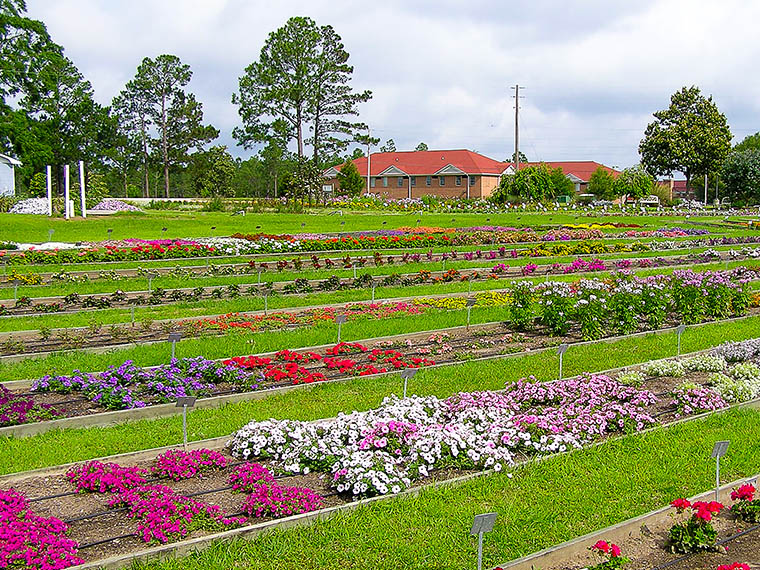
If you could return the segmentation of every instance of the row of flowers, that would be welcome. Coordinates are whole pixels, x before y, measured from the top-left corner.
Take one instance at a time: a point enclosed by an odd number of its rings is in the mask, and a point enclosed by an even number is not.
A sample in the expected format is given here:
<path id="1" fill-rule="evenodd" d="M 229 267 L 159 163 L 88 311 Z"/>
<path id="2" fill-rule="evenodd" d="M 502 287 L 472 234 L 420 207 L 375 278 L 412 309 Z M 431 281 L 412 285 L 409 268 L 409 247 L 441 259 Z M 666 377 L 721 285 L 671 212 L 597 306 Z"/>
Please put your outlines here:
<path id="1" fill-rule="evenodd" d="M 423 357 L 412 356 L 390 348 L 370 348 L 358 343 L 340 343 L 321 354 L 313 351 L 301 352 L 281 350 L 272 357 L 250 356 L 238 356 L 219 362 L 201 357 L 174 359 L 168 364 L 149 368 L 139 367 L 129 360 L 118 366 L 114 365 L 102 372 L 85 373 L 75 369 L 70 375 L 47 375 L 33 382 L 31 390 L 36 393 L 81 394 L 90 401 L 110 410 L 141 408 L 152 404 L 174 402 L 178 397 L 193 396 L 200 397 L 209 396 L 219 391 L 223 385 L 234 391 L 253 391 L 265 385 L 286 383 L 295 385 L 326 381 L 329 374 L 363 376 L 410 368 L 419 368 L 434 365 L 436 361 Z M 12 425 L 60 417 L 63 413 L 54 407 L 35 403 L 33 397 L 15 395 L 0 385 L 2 393 L 11 404 L 5 405 L 0 395 L 0 426 Z M 351 353 L 362 353 L 365 363 L 346 356 Z"/>
<path id="2" fill-rule="evenodd" d="M 86 263 L 116 261 L 134 261 L 199 257 L 223 255 L 220 251 L 213 247 L 197 243 L 174 240 L 167 244 L 154 243 L 150 244 L 139 244 L 128 247 L 103 246 L 78 249 L 28 250 L 21 252 L 12 252 L 0 251 L 0 259 L 9 265 L 24 265 L 74 263 Z"/>
<path id="3" fill-rule="evenodd" d="M 109 494 L 108 508 L 125 510 L 126 516 L 136 521 L 136 536 L 147 544 L 163 544 L 183 539 L 195 531 L 216 532 L 241 526 L 250 518 L 281 517 L 317 510 L 324 506 L 324 499 L 309 488 L 281 485 L 266 467 L 253 463 L 230 465 L 226 456 L 214 450 L 202 449 L 188 452 L 171 450 L 157 457 L 149 469 L 138 467 L 124 467 L 116 463 L 106 463 L 95 460 L 75 466 L 66 473 L 66 478 L 79 493 Z M 16 490 L 0 490 L 0 568 L 23 568 L 31 570 L 58 570 L 85 563 L 78 554 L 79 543 L 67 537 L 68 526 L 59 519 L 38 517 L 30 508 L 26 497 Z M 154 482 L 163 478 L 178 482 L 229 467 L 233 468 L 227 478 L 232 493 L 244 494 L 239 510 L 246 516 L 229 516 L 220 507 L 185 496 L 170 487 Z"/>
<path id="4" fill-rule="evenodd" d="M 322 472 L 331 474 L 331 484 L 337 491 L 357 495 L 371 495 L 397 493 L 436 470 L 449 468 L 469 470 L 491 469 L 500 470 L 513 464 L 516 454 L 541 455 L 581 447 L 611 433 L 638 431 L 657 423 L 650 411 L 657 404 L 666 406 L 675 417 L 725 408 L 729 402 L 711 387 L 680 384 L 660 398 L 642 387 L 644 379 L 663 375 L 656 366 L 675 365 L 691 372 L 726 370 L 728 355 L 736 362 L 741 358 L 747 361 L 733 366 L 726 374 L 752 391 L 745 399 L 760 397 L 760 368 L 748 360 L 760 356 L 760 340 L 722 345 L 711 354 L 643 366 L 641 372 L 621 372 L 614 378 L 599 374 L 543 383 L 531 378 L 508 384 L 503 392 L 460 393 L 447 399 L 414 396 L 406 399 L 386 398 L 380 407 L 366 412 L 356 412 L 316 423 L 287 420 L 253 421 L 236 433 L 229 444 L 233 455 L 242 459 L 265 458 L 272 460 L 286 471 L 297 473 Z M 745 369 L 751 364 L 756 371 L 751 380 Z"/>

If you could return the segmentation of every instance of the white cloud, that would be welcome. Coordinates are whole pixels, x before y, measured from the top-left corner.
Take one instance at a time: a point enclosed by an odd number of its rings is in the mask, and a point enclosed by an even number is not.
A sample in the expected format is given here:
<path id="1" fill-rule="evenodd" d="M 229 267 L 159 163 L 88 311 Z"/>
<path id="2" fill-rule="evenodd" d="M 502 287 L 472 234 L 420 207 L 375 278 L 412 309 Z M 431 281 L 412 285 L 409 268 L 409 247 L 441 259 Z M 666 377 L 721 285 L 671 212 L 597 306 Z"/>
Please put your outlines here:
<path id="1" fill-rule="evenodd" d="M 544 0 L 504 2 L 497 0 L 392 0 L 370 4 L 338 0 L 264 2 L 260 0 L 29 0 L 30 16 L 44 20 L 52 34 L 95 87 L 97 99 L 107 104 L 134 72 L 143 57 L 173 52 L 194 69 L 191 88 L 203 103 L 207 120 L 223 131 L 223 142 L 231 145 L 230 131 L 238 122 L 237 110 L 229 100 L 246 65 L 255 60 L 268 34 L 294 15 L 311 16 L 319 25 L 330 24 L 341 35 L 355 67 L 354 87 L 373 90 L 373 100 L 361 107 L 363 121 L 370 123 L 382 141 L 392 137 L 399 148 L 412 148 L 423 139 L 431 147 L 471 148 L 500 159 L 513 152 L 513 104 L 509 87 L 517 82 L 526 87 L 522 107 L 521 145 L 531 159 L 590 159 L 624 167 L 637 161 L 637 144 L 653 111 L 667 106 L 670 94 L 681 86 L 695 84 L 714 97 L 739 139 L 756 131 L 760 106 L 760 77 L 753 73 L 760 49 L 755 30 L 760 14 L 760 3 L 750 0 L 650 0 L 631 2 L 600 0 L 566 3 Z"/>

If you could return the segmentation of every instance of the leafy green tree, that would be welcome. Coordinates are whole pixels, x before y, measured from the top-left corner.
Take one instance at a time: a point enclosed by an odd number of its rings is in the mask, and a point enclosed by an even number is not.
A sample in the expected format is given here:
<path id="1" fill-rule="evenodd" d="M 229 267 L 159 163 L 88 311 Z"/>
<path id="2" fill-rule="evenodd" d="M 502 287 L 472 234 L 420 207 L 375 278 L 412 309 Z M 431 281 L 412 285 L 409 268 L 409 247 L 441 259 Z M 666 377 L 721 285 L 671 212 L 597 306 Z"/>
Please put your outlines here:
<path id="1" fill-rule="evenodd" d="M 112 100 L 112 113 L 118 125 L 118 133 L 113 160 L 117 167 L 121 171 L 126 189 L 128 172 L 134 166 L 139 164 L 142 170 L 143 197 L 150 197 L 150 186 L 149 171 L 151 136 L 149 132 L 152 126 L 152 104 L 148 86 L 144 77 L 137 77 L 126 83 L 125 88 Z"/>
<path id="2" fill-rule="evenodd" d="M 510 196 L 515 196 L 528 201 L 541 201 L 554 197 L 553 172 L 544 162 L 521 169 L 513 174 L 503 176 L 492 200 L 502 203 L 508 200 Z"/>
<path id="3" fill-rule="evenodd" d="M 313 197 L 319 193 L 323 182 L 322 171 L 310 161 L 304 158 L 297 159 L 294 169 L 283 177 L 282 190 L 290 199 L 300 199 L 303 203 L 307 197 L 311 203 Z"/>
<path id="4" fill-rule="evenodd" d="M 615 190 L 615 177 L 607 170 L 600 166 L 592 174 L 588 183 L 588 192 L 595 195 L 598 199 L 605 200 L 611 200 L 616 197 Z"/>
<path id="5" fill-rule="evenodd" d="M 314 58 L 314 76 L 309 102 L 309 110 L 312 122 L 312 136 L 308 141 L 312 146 L 314 163 L 321 166 L 321 154 L 335 154 L 343 152 L 351 142 L 356 140 L 360 132 L 367 130 L 367 124 L 346 120 L 352 116 L 358 116 L 358 104 L 368 101 L 372 96 L 371 91 L 354 92 L 350 85 L 354 68 L 347 63 L 349 58 L 340 37 L 330 25 L 319 27 L 319 41 Z"/>
<path id="6" fill-rule="evenodd" d="M 37 91 L 39 73 L 51 53 L 62 55 L 62 48 L 51 40 L 44 23 L 26 17 L 26 0 L 0 0 L 0 103 L 4 102 L 6 97 L 22 93 L 33 98 Z"/>
<path id="7" fill-rule="evenodd" d="M 723 165 L 721 176 L 727 195 L 735 202 L 744 204 L 760 202 L 760 149 L 750 148 L 746 150 L 732 151 Z"/>
<path id="8" fill-rule="evenodd" d="M 652 191 L 655 181 L 653 177 L 649 175 L 641 165 L 637 165 L 623 170 L 613 183 L 613 192 L 615 196 L 631 196 L 638 199 L 648 196 Z"/>
<path id="9" fill-rule="evenodd" d="M 519 151 L 517 156 L 519 156 L 519 161 L 521 165 L 522 165 L 528 162 L 527 156 L 521 151 Z M 512 155 L 505 160 L 505 162 L 509 162 L 516 163 L 516 160 L 514 152 L 513 155 Z"/>
<path id="10" fill-rule="evenodd" d="M 361 147 L 356 147 L 353 151 L 347 158 L 349 159 L 347 160 L 355 160 L 359 158 L 361 158 L 365 156 L 364 152 Z"/>
<path id="11" fill-rule="evenodd" d="M 41 138 L 49 148 L 52 163 L 56 168 L 57 187 L 61 189 L 61 166 L 87 157 L 87 162 L 95 162 L 105 157 L 105 149 L 112 145 L 115 128 L 107 110 L 94 102 L 92 86 L 69 59 L 54 52 L 49 52 L 47 61 L 41 66 L 38 76 L 38 83 L 35 93 L 25 95 L 20 101 L 20 109 L 40 127 Z"/>
<path id="12" fill-rule="evenodd" d="M 380 152 L 396 152 L 396 147 L 395 143 L 392 139 L 388 139 L 384 145 L 380 147 Z"/>
<path id="13" fill-rule="evenodd" d="M 196 100 L 193 94 L 184 91 L 192 76 L 192 72 L 187 64 L 183 64 L 177 56 L 165 54 L 152 59 L 146 57 L 139 66 L 135 77 L 128 89 L 137 99 L 134 105 L 142 110 L 142 106 L 147 106 L 147 115 L 158 132 L 158 137 L 150 141 L 159 154 L 163 168 L 164 189 L 166 198 L 170 197 L 170 169 L 175 165 L 184 164 L 189 160 L 188 151 L 192 149 L 201 150 L 205 144 L 216 138 L 219 133 L 213 126 L 203 126 L 202 105 Z"/>
<path id="14" fill-rule="evenodd" d="M 350 196 L 358 196 L 365 186 L 365 180 L 360 174 L 356 166 L 353 161 L 348 161 L 343 166 L 338 173 L 337 177 L 341 190 Z"/>
<path id="15" fill-rule="evenodd" d="M 656 120 L 647 126 L 639 148 L 643 166 L 651 175 L 672 175 L 675 170 L 685 174 L 688 183 L 694 177 L 705 175 L 712 171 L 718 170 L 728 154 L 732 136 L 725 116 L 718 109 L 711 97 L 705 98 L 696 86 L 683 88 L 671 96 L 670 108 L 653 113 Z"/>
<path id="16" fill-rule="evenodd" d="M 415 149 L 415 151 L 428 151 L 429 149 L 427 144 L 423 142 L 420 142 Z"/>
<path id="17" fill-rule="evenodd" d="M 564 173 L 561 167 L 551 169 L 550 177 L 552 189 L 551 193 L 553 197 L 560 196 L 573 196 L 575 185 Z"/>
<path id="18" fill-rule="evenodd" d="M 749 135 L 740 142 L 735 145 L 732 150 L 735 151 L 743 151 L 753 149 L 760 150 L 760 132 L 750 135 Z"/>
<path id="19" fill-rule="evenodd" d="M 220 196 L 229 197 L 234 195 L 232 182 L 237 170 L 237 164 L 224 145 L 216 145 L 205 151 L 193 153 L 191 163 L 193 186 L 198 195 L 205 197 Z"/>
<path id="20" fill-rule="evenodd" d="M 239 89 L 231 99 L 239 108 L 242 126 L 234 128 L 233 135 L 244 148 L 276 139 L 280 142 L 284 137 L 285 147 L 292 140 L 296 141 L 297 157 L 304 158 L 304 143 L 312 144 L 314 162 L 319 165 L 322 152 L 329 154 L 343 150 L 366 125 L 349 121 L 347 117 L 358 115 L 356 105 L 371 98 L 370 91 L 355 93 L 349 85 L 354 68 L 347 64 L 348 57 L 340 38 L 331 26 L 319 26 L 309 17 L 292 17 L 286 24 L 269 35 L 257 61 L 248 66 L 239 81 Z M 311 124 L 311 137 L 306 141 L 305 130 Z"/>

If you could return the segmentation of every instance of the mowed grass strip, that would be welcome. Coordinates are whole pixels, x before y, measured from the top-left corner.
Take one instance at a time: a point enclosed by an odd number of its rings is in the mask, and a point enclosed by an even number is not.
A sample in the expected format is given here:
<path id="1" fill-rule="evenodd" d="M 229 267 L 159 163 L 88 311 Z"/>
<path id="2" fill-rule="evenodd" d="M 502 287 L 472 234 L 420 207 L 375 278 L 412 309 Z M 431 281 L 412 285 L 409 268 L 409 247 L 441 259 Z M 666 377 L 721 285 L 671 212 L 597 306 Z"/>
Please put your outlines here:
<path id="1" fill-rule="evenodd" d="M 199 409 L 191 412 L 188 421 L 188 434 L 190 441 L 229 435 L 249 421 L 269 418 L 311 420 L 335 416 L 340 412 L 370 409 L 379 405 L 385 397 L 393 393 L 401 395 L 402 382 L 397 374 L 379 378 L 356 378 L 340 383 L 313 385 L 308 388 L 271 396 L 262 400 L 241 402 L 214 409 Z M 27 439 L 0 439 L 0 475 L 110 455 L 176 444 L 182 440 L 181 418 L 176 416 L 154 420 L 143 420 L 110 427 L 51 431 Z M 541 380 L 552 380 L 558 376 L 558 357 L 553 351 L 529 354 L 501 360 L 470 362 L 434 369 L 421 370 L 409 383 L 409 394 L 446 396 L 462 391 L 492 390 L 503 388 L 504 384 L 532 374 Z M 573 347 L 564 356 L 563 371 L 565 376 L 631 365 L 676 354 L 676 333 L 667 333 Z M 705 349 L 728 340 L 741 340 L 756 337 L 760 321 L 758 317 L 730 323 L 718 323 L 687 330 L 682 337 L 682 351 L 687 352 Z"/>
<path id="2" fill-rule="evenodd" d="M 33 215 L 0 214 L 0 240 L 38 242 L 48 241 L 50 228 L 54 230 L 53 241 L 95 241 L 132 238 L 153 239 L 223 236 L 238 233 L 292 234 L 299 232 L 351 232 L 421 226 L 430 227 L 463 227 L 487 225 L 522 228 L 548 225 L 608 223 L 612 221 L 617 223 L 638 224 L 649 230 L 684 224 L 684 216 L 616 216 L 612 219 L 593 213 L 589 216 L 571 212 L 478 214 L 458 213 L 428 214 L 367 211 L 355 212 L 343 210 L 342 216 L 328 216 L 329 209 L 294 214 L 278 213 L 251 213 L 243 217 L 233 217 L 228 213 L 205 212 L 149 211 L 142 213 L 121 213 L 103 217 L 90 216 L 86 219 L 66 220 Z M 723 223 L 723 216 L 697 216 L 690 218 L 691 222 Z M 721 227 L 709 229 L 717 233 L 740 233 L 748 230 Z M 107 231 L 110 227 L 114 232 L 109 236 Z M 621 231 L 609 231 L 612 236 Z"/>
<path id="3" fill-rule="evenodd" d="M 485 537 L 484 568 L 492 566 L 653 510 L 680 496 L 689 496 L 709 489 L 714 481 L 714 463 L 708 458 L 715 440 L 728 439 L 733 443 L 722 463 L 722 477 L 725 482 L 756 474 L 760 468 L 760 454 L 756 453 L 760 429 L 760 412 L 743 410 L 718 414 L 705 419 L 613 440 L 592 448 L 550 458 L 515 470 L 513 479 L 504 473 L 485 476 L 459 485 L 425 490 L 415 497 L 401 497 L 368 505 L 311 526 L 272 531 L 254 540 L 238 539 L 216 543 L 211 549 L 176 559 L 132 566 L 141 570 L 210 570 L 220 568 L 268 570 L 344 570 L 348 569 L 399 570 L 463 570 L 475 567 L 476 540 L 468 534 L 474 515 L 495 510 L 499 515 L 493 532 Z"/>

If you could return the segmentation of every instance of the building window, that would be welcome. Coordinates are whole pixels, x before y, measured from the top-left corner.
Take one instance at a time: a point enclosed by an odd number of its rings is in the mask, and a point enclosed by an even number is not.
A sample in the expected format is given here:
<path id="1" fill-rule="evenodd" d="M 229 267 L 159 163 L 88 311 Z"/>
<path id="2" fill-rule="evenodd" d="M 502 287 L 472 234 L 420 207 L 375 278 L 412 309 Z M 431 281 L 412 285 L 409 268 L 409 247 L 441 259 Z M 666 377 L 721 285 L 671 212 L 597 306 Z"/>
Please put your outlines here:
<path id="1" fill-rule="evenodd" d="M 416 176 L 412 176 L 414 177 L 411 177 L 411 186 L 414 187 L 416 186 Z"/>
<path id="2" fill-rule="evenodd" d="M 401 176 L 397 177 L 397 186 L 402 189 L 404 181 L 403 177 L 399 177 Z"/>
<path id="3" fill-rule="evenodd" d="M 456 176 L 455 182 L 456 186 L 461 186 L 462 184 L 462 176 L 460 175 L 458 176 Z"/>
<path id="4" fill-rule="evenodd" d="M 476 177 L 474 176 L 469 176 L 469 184 L 470 186 L 474 186 L 476 183 Z"/>
<path id="5" fill-rule="evenodd" d="M 370 182 L 370 186 L 373 188 L 375 188 L 377 179 L 373 177 L 371 177 Z"/>
<path id="6" fill-rule="evenodd" d="M 383 187 L 388 187 L 388 178 L 386 177 L 384 177 L 382 178 L 383 182 Z"/>
<path id="7" fill-rule="evenodd" d="M 443 187 L 444 185 L 445 187 L 445 176 L 439 176 L 439 186 Z"/>
<path id="8" fill-rule="evenodd" d="M 426 179 L 426 186 L 430 187 L 432 182 L 432 178 L 431 176 L 427 176 Z"/>

